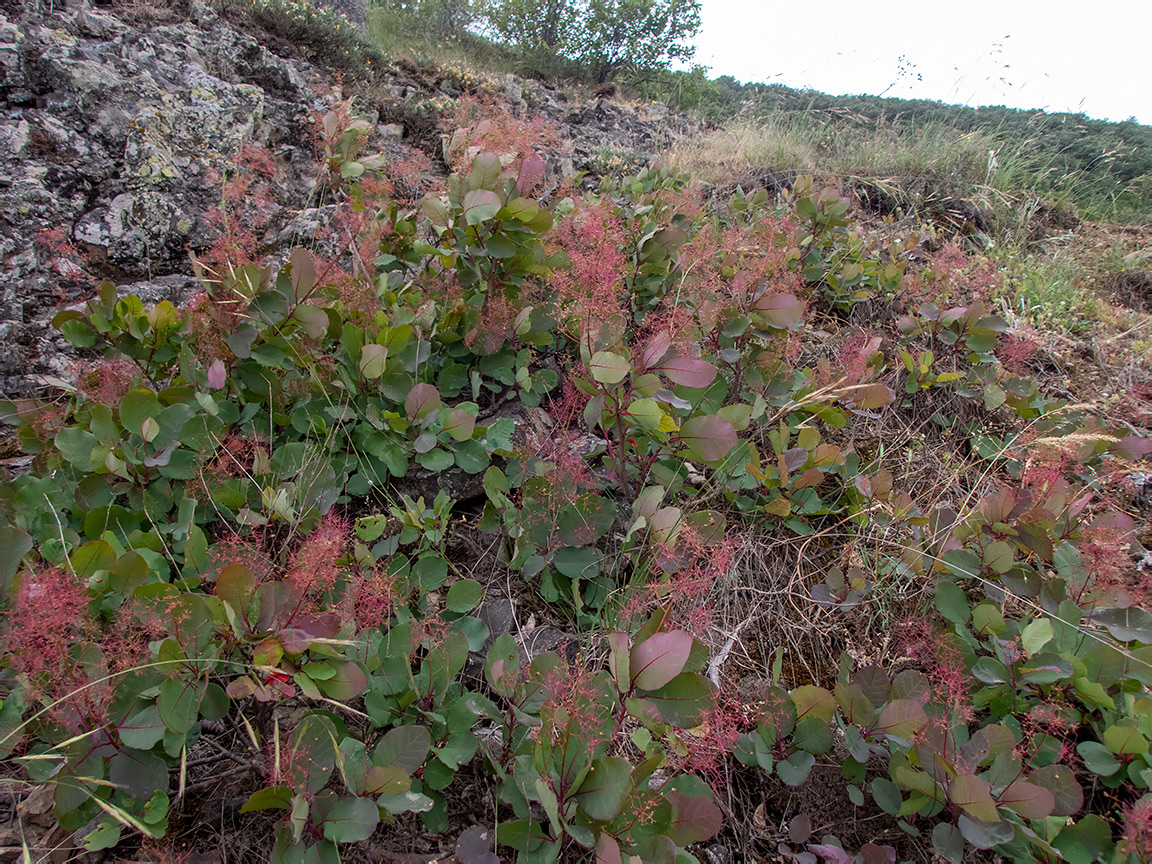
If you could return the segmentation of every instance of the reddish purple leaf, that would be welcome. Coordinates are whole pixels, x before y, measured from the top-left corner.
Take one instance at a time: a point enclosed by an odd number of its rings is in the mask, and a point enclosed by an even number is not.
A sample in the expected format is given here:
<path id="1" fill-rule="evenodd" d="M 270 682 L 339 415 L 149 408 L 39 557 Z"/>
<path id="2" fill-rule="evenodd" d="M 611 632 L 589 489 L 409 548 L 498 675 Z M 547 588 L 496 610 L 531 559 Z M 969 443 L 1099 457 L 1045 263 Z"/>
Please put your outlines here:
<path id="1" fill-rule="evenodd" d="M 545 174 L 545 163 L 540 154 L 533 152 L 531 155 L 524 157 L 521 163 L 516 189 L 519 194 L 523 196 L 529 194 L 537 185 L 543 181 Z"/>
<path id="2" fill-rule="evenodd" d="M 295 616 L 292 621 L 293 627 L 312 639 L 327 639 L 334 638 L 341 628 L 341 622 L 339 616 L 334 613 L 308 613 Z"/>
<path id="3" fill-rule="evenodd" d="M 596 864 L 622 864 L 622 857 L 618 842 L 610 835 L 606 833 L 601 833 L 598 838 L 595 849 L 596 860 Z"/>
<path id="4" fill-rule="evenodd" d="M 640 369 L 646 369 L 651 368 L 661 361 L 668 352 L 671 346 L 671 337 L 668 332 L 663 330 L 654 334 L 647 342 L 642 351 Z"/>
<path id="5" fill-rule="evenodd" d="M 673 818 L 668 830 L 668 835 L 677 845 L 682 846 L 707 840 L 720 831 L 723 825 L 722 813 L 716 804 L 704 796 L 689 796 L 672 790 L 664 796 L 672 804 Z"/>
<path id="6" fill-rule="evenodd" d="M 664 686 L 681 673 L 691 651 L 693 641 L 691 635 L 683 631 L 673 631 L 655 634 L 632 648 L 630 659 L 630 667 L 633 687 L 643 690 L 655 690 Z"/>
<path id="7" fill-rule="evenodd" d="M 1038 769 L 1030 775 L 1029 782 L 1047 789 L 1054 794 L 1054 807 L 1052 815 L 1064 817 L 1073 815 L 1082 808 L 1084 800 L 1083 790 L 1075 777 L 1075 772 L 1066 764 L 1056 764 Z"/>
<path id="8" fill-rule="evenodd" d="M 694 457 L 706 463 L 721 461 L 738 442 L 734 427 L 728 422 L 716 415 L 692 417 L 682 424 L 679 437 L 682 444 L 688 447 Z"/>
<path id="9" fill-rule="evenodd" d="M 1146 438 L 1142 438 L 1134 435 L 1127 435 L 1111 445 L 1111 449 L 1130 459 L 1139 459 L 1149 454 L 1152 450 L 1152 441 Z"/>
<path id="10" fill-rule="evenodd" d="M 799 813 L 789 822 L 788 829 L 789 838 L 792 843 L 799 844 L 805 843 L 811 836 L 812 832 L 811 817 L 806 813 Z"/>
<path id="11" fill-rule="evenodd" d="M 456 853 L 456 859 L 462 864 L 499 864 L 499 858 L 491 851 L 492 843 L 491 830 L 486 826 L 473 826 L 462 833 L 457 842 Z"/>
<path id="12" fill-rule="evenodd" d="M 313 639 L 310 635 L 296 628 L 285 628 L 277 631 L 277 637 L 285 653 L 290 654 L 301 654 L 308 649 L 312 643 Z"/>
<path id="13" fill-rule="evenodd" d="M 673 357 L 662 360 L 653 370 L 662 374 L 675 384 L 693 388 L 701 388 L 710 385 L 717 375 L 717 370 L 710 362 L 696 358 L 684 357 Z"/>
<path id="14" fill-rule="evenodd" d="M 811 844 L 807 846 L 808 850 L 818 855 L 826 862 L 830 862 L 830 864 L 852 864 L 852 859 L 845 850 L 837 846 L 829 844 Z"/>
<path id="15" fill-rule="evenodd" d="M 432 385 L 423 382 L 415 385 L 409 393 L 405 402 L 405 408 L 409 419 L 421 419 L 441 406 L 441 400 L 438 390 Z"/>
<path id="16" fill-rule="evenodd" d="M 880 714 L 879 723 L 879 729 L 890 735 L 905 739 L 911 739 L 915 732 L 928 721 L 928 716 L 919 702 L 914 699 L 897 699 L 886 704 Z"/>
<path id="17" fill-rule="evenodd" d="M 211 365 L 208 371 L 207 378 L 207 382 L 210 389 L 219 389 L 224 386 L 226 379 L 226 367 L 222 360 L 217 359 Z"/>
<path id="18" fill-rule="evenodd" d="M 1052 814 L 1055 808 L 1055 798 L 1053 793 L 1046 788 L 1024 781 L 1018 781 L 1009 785 L 999 796 L 999 804 L 1007 807 L 1026 819 L 1043 819 Z"/>
<path id="19" fill-rule="evenodd" d="M 887 845 L 882 846 L 871 843 L 866 843 L 860 850 L 864 864 L 895 864 L 896 860 L 896 851 L 894 847 Z"/>
<path id="20" fill-rule="evenodd" d="M 894 400 L 894 392 L 882 383 L 873 383 L 854 391 L 851 399 L 858 408 L 865 410 L 870 410 L 886 406 Z"/>
<path id="21" fill-rule="evenodd" d="M 783 329 L 794 327 L 801 323 L 805 305 L 792 294 L 774 294 L 762 297 L 753 307 L 754 311 L 762 313 L 772 327 Z"/>

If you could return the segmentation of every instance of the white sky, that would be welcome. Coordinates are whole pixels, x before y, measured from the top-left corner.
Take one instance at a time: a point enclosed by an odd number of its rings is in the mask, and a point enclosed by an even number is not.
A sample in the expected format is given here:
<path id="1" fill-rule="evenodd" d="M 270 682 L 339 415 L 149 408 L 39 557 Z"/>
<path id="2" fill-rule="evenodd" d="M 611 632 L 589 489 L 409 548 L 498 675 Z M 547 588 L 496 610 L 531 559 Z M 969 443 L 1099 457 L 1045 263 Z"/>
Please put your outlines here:
<path id="1" fill-rule="evenodd" d="M 777 83 L 839 95 L 863 94 L 932 99 L 949 103 L 1082 112 L 1093 118 L 1121 121 L 1134 115 L 1141 123 L 1152 124 L 1152 0 L 1109 0 L 1073 3 L 1069 0 L 964 0 L 960 2 L 889 0 L 829 0 L 778 2 L 759 0 L 702 0 L 702 25 L 694 61 L 709 67 L 711 77 L 728 74 L 743 82 Z"/>

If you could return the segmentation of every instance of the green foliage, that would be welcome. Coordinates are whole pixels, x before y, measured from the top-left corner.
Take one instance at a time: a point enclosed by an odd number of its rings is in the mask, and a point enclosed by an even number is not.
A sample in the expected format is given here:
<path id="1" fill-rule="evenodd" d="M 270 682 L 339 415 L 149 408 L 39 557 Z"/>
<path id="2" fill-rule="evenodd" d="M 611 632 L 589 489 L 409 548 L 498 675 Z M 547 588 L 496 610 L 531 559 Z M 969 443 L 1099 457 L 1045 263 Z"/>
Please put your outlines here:
<path id="1" fill-rule="evenodd" d="M 690 42 L 700 27 L 700 3 L 696 0 L 591 0 L 585 4 L 568 0 L 514 0 L 493 7 L 488 14 L 487 23 L 500 38 L 517 45 L 529 55 L 559 56 L 578 62 L 592 80 L 601 83 L 614 79 L 624 68 L 639 74 L 667 68 L 671 61 L 690 58 L 694 50 Z"/>
<path id="2" fill-rule="evenodd" d="M 899 287 L 906 268 L 909 254 L 919 246 L 921 238 L 915 235 L 888 243 L 881 248 L 872 248 L 850 230 L 849 203 L 830 188 L 813 194 L 811 177 L 804 177 L 799 179 L 787 196 L 796 216 L 804 226 L 799 238 L 798 247 L 788 253 L 810 282 L 822 282 L 831 303 L 838 308 L 845 309 L 856 303 L 878 296 L 891 296 Z"/>
<path id="3" fill-rule="evenodd" d="M 384 157 L 361 154 L 364 126 L 338 110 L 324 118 L 327 176 L 333 200 L 366 217 L 358 292 L 326 275 L 333 265 L 300 247 L 278 266 L 196 267 L 206 295 L 186 310 L 118 295 L 111 284 L 53 321 L 64 338 L 102 365 L 59 405 L 30 400 L 3 404 L 33 469 L 1 486 L 0 579 L 6 602 L 0 744 L 32 782 L 52 786 L 56 818 L 67 831 L 90 825 L 89 849 L 111 848 L 129 834 L 163 837 L 173 802 L 189 794 L 188 755 L 227 719 L 245 730 L 252 781 L 243 811 L 279 810 L 272 859 L 334 858 L 401 814 L 418 814 L 428 832 L 447 832 L 449 791 L 462 771 L 485 771 L 498 803 L 494 836 L 464 832 L 458 846 L 467 860 L 490 861 L 494 843 L 526 862 L 563 860 L 594 850 L 602 860 L 682 861 L 723 828 L 722 811 L 691 761 L 705 745 L 791 787 L 840 750 L 847 795 L 859 806 L 867 798 L 950 861 L 970 846 L 1020 861 L 1058 859 L 1059 850 L 1114 847 L 1088 786 L 1142 794 L 1152 783 L 1151 616 L 1084 562 L 1093 532 L 1125 521 L 1094 497 L 1108 464 L 1148 453 L 1148 442 L 1041 395 L 1035 382 L 1005 370 L 996 353 L 1007 325 L 976 300 L 943 311 L 929 302 L 838 356 L 798 367 L 797 340 L 814 305 L 842 315 L 862 300 L 892 301 L 917 238 L 867 245 L 854 233 L 844 202 L 802 180 L 772 207 L 767 192 L 737 193 L 729 208 L 705 213 L 686 194 L 686 179 L 659 165 L 548 207 L 533 195 L 545 168 L 535 153 L 511 163 L 484 152 L 413 209 L 371 197 Z M 835 683 L 782 686 L 780 660 L 750 722 L 734 727 L 710 649 L 682 623 L 683 609 L 730 575 L 728 522 L 787 537 L 837 530 L 870 541 L 868 562 L 824 570 L 814 585 L 788 592 L 828 614 L 850 614 L 897 580 L 932 586 L 912 669 L 842 666 Z M 1036 440 L 1068 448 L 1073 469 L 1040 471 L 1023 443 L 973 434 L 971 449 L 1002 473 L 999 487 L 948 510 L 903 487 L 908 481 L 848 445 L 856 418 L 928 407 L 947 429 L 963 423 L 954 395 L 983 423 L 1024 424 Z M 452 548 L 460 488 L 483 491 L 477 529 L 495 535 L 500 560 L 585 633 L 593 651 L 532 654 L 511 635 L 491 636 L 478 612 L 487 586 L 463 572 Z M 811 844 L 811 820 L 795 819 L 780 850 L 844 856 L 833 836 Z M 291 698 L 304 707 L 289 727 L 257 705 Z M 868 843 L 866 861 L 888 853 Z"/>
<path id="4" fill-rule="evenodd" d="M 373 81 L 377 74 L 389 64 L 389 57 L 361 35 L 359 29 L 341 14 L 332 9 L 315 6 L 305 0 L 215 0 L 215 4 L 221 13 L 241 22 L 249 22 L 273 34 L 325 66 L 343 72 L 360 80 Z"/>
<path id="5" fill-rule="evenodd" d="M 581 668 L 569 668 L 552 654 L 536 658 L 523 670 L 514 641 L 508 635 L 496 640 L 489 652 L 484 673 L 501 702 L 492 705 L 491 719 L 501 724 L 500 735 L 485 753 L 497 776 L 499 796 L 517 818 L 497 826 L 497 842 L 517 851 L 520 861 L 555 860 L 563 847 L 578 847 L 639 855 L 646 860 L 661 854 L 676 854 L 678 845 L 705 840 L 719 831 L 723 820 L 709 788 L 692 775 L 655 787 L 649 781 L 677 743 L 677 730 L 695 726 L 713 707 L 713 684 L 689 668 L 694 637 L 682 631 L 660 631 L 660 617 L 648 621 L 634 638 L 620 631 L 607 635 L 612 654 L 611 670 L 592 674 Z M 627 718 L 647 730 L 643 759 L 636 765 L 607 751 Z M 533 820 L 531 804 L 539 805 L 547 816 L 547 825 Z"/>
<path id="6" fill-rule="evenodd" d="M 577 25 L 582 12 L 576 4 L 567 0 L 509 0 L 493 5 L 487 10 L 486 21 L 498 37 L 505 41 L 518 46 L 529 55 L 547 57 L 565 52 L 577 37 Z"/>
<path id="7" fill-rule="evenodd" d="M 695 36 L 700 26 L 700 3 L 696 0 L 590 0 L 579 29 L 580 39 L 574 54 L 590 71 L 597 82 L 610 81 L 621 69 L 628 68 L 639 72 L 666 67 L 672 61 L 690 58 L 695 49 L 690 40 Z"/>

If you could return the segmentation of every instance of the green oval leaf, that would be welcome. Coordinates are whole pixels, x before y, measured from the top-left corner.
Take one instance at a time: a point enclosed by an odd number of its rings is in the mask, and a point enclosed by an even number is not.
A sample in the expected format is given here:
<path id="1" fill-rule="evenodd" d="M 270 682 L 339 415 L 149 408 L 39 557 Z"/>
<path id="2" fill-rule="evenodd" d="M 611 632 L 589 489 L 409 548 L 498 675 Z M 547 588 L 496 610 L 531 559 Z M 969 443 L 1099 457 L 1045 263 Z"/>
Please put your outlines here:
<path id="1" fill-rule="evenodd" d="M 400 767 L 410 774 L 414 774 L 424 763 L 431 746 L 431 737 L 427 727 L 412 725 L 394 727 L 386 733 L 374 749 L 372 756 L 373 764 L 384 767 L 395 765 Z"/>
<path id="2" fill-rule="evenodd" d="M 962 774 L 955 777 L 948 786 L 948 795 L 951 803 L 962 808 L 968 814 L 984 822 L 995 822 L 1000 819 L 987 782 L 971 774 Z"/>
<path id="3" fill-rule="evenodd" d="M 470 226 L 474 226 L 491 219 L 498 213 L 501 207 L 500 197 L 494 192 L 486 189 L 474 189 L 465 196 L 463 204 L 463 211 L 466 224 Z"/>
<path id="4" fill-rule="evenodd" d="M 216 594 L 219 599 L 227 603 L 239 614 L 246 618 L 248 608 L 255 590 L 255 576 L 246 566 L 239 564 L 233 564 L 221 571 L 216 580 Z"/>
<path id="5" fill-rule="evenodd" d="M 160 414 L 161 407 L 155 392 L 150 389 L 142 387 L 133 387 L 121 399 L 119 411 L 121 425 L 128 431 L 141 436 L 145 420 L 154 419 Z"/>
<path id="6" fill-rule="evenodd" d="M 350 700 L 362 694 L 368 689 L 369 681 L 368 676 L 360 665 L 354 661 L 341 662 L 333 660 L 329 661 L 336 671 L 332 676 L 316 682 L 321 691 L 329 698 L 342 701 Z"/>
<path id="7" fill-rule="evenodd" d="M 603 757 L 594 760 L 590 770 L 576 793 L 578 804 L 590 818 L 601 821 L 611 821 L 621 812 L 624 802 L 632 788 L 632 766 L 625 760 L 618 757 Z"/>
<path id="8" fill-rule="evenodd" d="M 368 798 L 350 797 L 338 800 L 332 807 L 324 818 L 323 827 L 324 838 L 334 842 L 356 842 L 365 840 L 372 835 L 379 821 L 379 811 L 375 802 Z"/>
<path id="9" fill-rule="evenodd" d="M 177 735 L 182 735 L 190 731 L 197 721 L 200 704 L 208 682 L 188 681 L 178 678 L 172 678 L 164 681 L 160 686 L 160 691 L 157 703 L 158 716 L 168 730 Z"/>
<path id="10" fill-rule="evenodd" d="M 589 371 L 595 381 L 603 384 L 614 385 L 623 380 L 629 373 L 631 365 L 627 359 L 611 351 L 598 351 L 592 357 L 589 363 Z"/>
<path id="11" fill-rule="evenodd" d="M 460 408 L 454 408 L 449 412 L 443 423 L 443 428 L 456 442 L 462 442 L 471 439 L 475 428 L 476 421 L 474 417 L 466 411 Z"/>
<path id="12" fill-rule="evenodd" d="M 714 708 L 715 686 L 705 678 L 695 673 L 681 673 L 663 687 L 646 695 L 646 701 L 654 705 L 666 723 L 677 728 L 685 729 L 697 727 L 705 715 Z"/>
<path id="13" fill-rule="evenodd" d="M 468 612 L 477 606 L 483 598 L 483 590 L 479 583 L 470 579 L 461 579 L 453 584 L 449 589 L 446 596 L 446 604 L 448 609 L 453 612 L 460 613 Z"/>
<path id="14" fill-rule="evenodd" d="M 360 351 L 359 368 L 361 375 L 371 380 L 381 377 L 384 373 L 388 354 L 386 346 L 374 343 L 364 344 Z"/>

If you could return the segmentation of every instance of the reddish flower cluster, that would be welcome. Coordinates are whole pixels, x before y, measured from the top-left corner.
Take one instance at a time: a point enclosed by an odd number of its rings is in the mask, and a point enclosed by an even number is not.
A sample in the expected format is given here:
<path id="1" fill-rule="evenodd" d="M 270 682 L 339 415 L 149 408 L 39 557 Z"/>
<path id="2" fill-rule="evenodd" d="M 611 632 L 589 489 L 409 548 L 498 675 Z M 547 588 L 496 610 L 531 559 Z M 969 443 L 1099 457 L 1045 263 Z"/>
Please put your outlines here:
<path id="1" fill-rule="evenodd" d="M 138 369 L 133 363 L 125 359 L 106 359 L 92 365 L 79 381 L 80 388 L 90 400 L 106 405 L 117 405 L 132 385 Z"/>
<path id="2" fill-rule="evenodd" d="M 84 271 L 80 262 L 85 257 L 75 246 L 63 228 L 57 226 L 43 229 L 34 239 L 34 244 L 41 254 L 47 258 L 52 268 L 63 281 L 57 287 L 57 295 L 61 300 L 67 296 L 66 285 L 76 286 L 80 284 Z"/>
<path id="3" fill-rule="evenodd" d="M 696 728 L 685 733 L 685 743 L 689 746 L 685 756 L 669 758 L 669 771 L 674 774 L 698 774 L 718 792 L 723 791 L 728 785 L 726 774 L 727 756 L 732 752 L 739 737 L 755 727 L 757 719 L 753 708 L 740 702 L 734 695 L 721 692 L 717 697 L 717 705 Z"/>
<path id="4" fill-rule="evenodd" d="M 1140 862 L 1152 862 L 1152 794 L 1146 794 L 1124 810 L 1124 831 L 1121 849 L 1129 855 L 1135 855 Z"/>
<path id="5" fill-rule="evenodd" d="M 876 355 L 882 340 L 865 331 L 861 330 L 853 334 L 842 346 L 839 352 L 838 361 L 847 384 L 852 385 L 861 383 L 868 374 L 871 361 Z"/>
<path id="6" fill-rule="evenodd" d="M 354 622 L 357 631 L 378 627 L 386 623 L 390 618 L 396 591 L 395 577 L 389 572 L 386 563 L 381 563 L 371 570 L 359 573 L 352 578 L 348 590 L 347 599 L 344 605 L 345 619 Z"/>
<path id="7" fill-rule="evenodd" d="M 605 207 L 582 205 L 568 218 L 562 221 L 549 234 L 549 240 L 568 256 L 570 267 L 557 271 L 551 279 L 550 287 L 561 314 L 563 324 L 573 338 L 597 331 L 601 325 L 620 315 L 624 308 L 623 286 L 627 263 L 624 248 L 625 240 L 621 223 Z"/>
<path id="8" fill-rule="evenodd" d="M 1053 702 L 1034 705 L 1021 719 L 1021 727 L 1023 738 L 1015 751 L 1025 766 L 1041 748 L 1051 750 L 1050 741 L 1059 742 L 1059 752 L 1054 761 L 1063 763 L 1074 755 L 1074 745 L 1078 730 L 1069 720 L 1068 714 L 1061 705 Z M 1056 699 L 1060 697 L 1053 693 L 1049 698 Z M 1072 716 L 1076 716 L 1075 709 L 1072 709 Z"/>
<path id="9" fill-rule="evenodd" d="M 1019 376 L 1030 373 L 1029 365 L 1038 352 L 1040 346 L 1035 340 L 1026 335 L 1017 333 L 1007 336 L 996 349 L 996 356 L 1007 370 Z"/>
<path id="10" fill-rule="evenodd" d="M 294 556 L 293 566 L 285 579 L 301 596 L 318 599 L 332 591 L 338 580 L 341 570 L 339 562 L 347 547 L 351 529 L 349 521 L 331 512 L 322 519 L 320 524 L 304 541 Z"/>
<path id="11" fill-rule="evenodd" d="M 480 321 L 465 334 L 464 343 L 475 352 L 483 356 L 495 353 L 506 343 L 515 338 L 513 327 L 517 317 L 524 306 L 532 302 L 527 291 L 522 291 L 515 301 L 510 301 L 503 292 L 495 291 L 486 296 L 480 315 Z"/>
<path id="12" fill-rule="evenodd" d="M 198 471 L 199 491 L 207 498 L 223 483 L 230 479 L 251 475 L 256 446 L 252 440 L 230 433 L 213 452 L 206 455 Z"/>
<path id="13" fill-rule="evenodd" d="M 71 573 L 58 567 L 26 574 L 14 599 L 8 618 L 7 639 L 12 668 L 22 675 L 28 695 L 32 698 L 58 703 L 49 712 L 53 719 L 70 729 L 78 731 L 90 722 L 104 722 L 104 709 L 111 692 L 107 685 L 88 686 L 105 678 L 100 650 L 81 654 L 77 649 L 91 633 L 87 616 L 88 597 L 85 585 Z"/>
<path id="14" fill-rule="evenodd" d="M 1096 591 L 1106 591 L 1118 589 L 1135 594 L 1134 601 L 1145 606 L 1152 598 L 1152 586 L 1149 579 L 1149 574 L 1137 573 L 1130 558 L 1131 536 L 1113 525 L 1101 524 L 1092 526 L 1083 530 L 1078 543 L 1081 559 L 1090 578 L 1090 587 Z"/>
<path id="15" fill-rule="evenodd" d="M 237 269 L 255 262 L 259 239 L 257 232 L 263 228 L 274 205 L 271 180 L 275 177 L 276 167 L 272 155 L 265 147 L 247 146 L 237 155 L 223 176 L 214 171 L 208 175 L 209 182 L 221 182 L 221 204 L 205 215 L 205 220 L 219 232 L 216 243 L 199 256 L 202 264 L 219 278 L 231 268 Z"/>
<path id="16" fill-rule="evenodd" d="M 33 240 L 36 248 L 46 255 L 53 258 L 60 257 L 75 257 L 79 255 L 78 250 L 62 227 L 57 226 L 52 228 L 46 228 L 40 231 Z"/>
<path id="17" fill-rule="evenodd" d="M 590 752 L 608 739 L 599 736 L 598 730 L 606 729 L 605 711 L 609 710 L 603 701 L 603 691 L 595 680 L 595 675 L 588 664 L 578 662 L 559 666 L 549 672 L 543 682 L 547 695 L 539 713 L 547 728 L 551 727 L 554 745 L 562 742 L 567 746 L 578 746 L 581 753 Z"/>
<path id="18" fill-rule="evenodd" d="M 1052 445 L 1041 448 L 1032 448 L 1028 455 L 1021 478 L 1020 485 L 1031 493 L 1035 499 L 1066 490 L 1069 484 L 1065 478 L 1075 461 L 1070 452 Z"/>
<path id="19" fill-rule="evenodd" d="M 62 674 L 68 664 L 66 652 L 83 635 L 88 601 L 86 587 L 71 573 L 58 567 L 31 573 L 24 578 L 16 595 L 10 615 L 11 650 L 15 668 L 28 676 L 33 687 Z"/>
<path id="20" fill-rule="evenodd" d="M 934 301 L 939 305 L 943 302 L 965 302 L 981 300 L 987 303 L 1000 294 L 1003 284 L 1003 274 L 989 258 L 974 259 L 955 244 L 949 244 L 933 255 L 930 268 L 924 275 L 925 286 L 932 291 Z"/>
<path id="21" fill-rule="evenodd" d="M 34 440 L 42 444 L 46 444 L 53 440 L 55 436 L 64 426 L 67 415 L 63 407 L 53 404 L 42 406 L 29 416 L 23 418 Z"/>
<path id="22" fill-rule="evenodd" d="M 652 579 L 635 591 L 621 609 L 621 620 L 634 624 L 644 620 L 657 608 L 669 609 L 669 619 L 676 627 L 701 638 L 709 638 L 713 614 L 712 598 L 718 585 L 722 585 L 729 577 L 742 546 L 739 538 L 731 532 L 718 541 L 706 541 L 693 526 L 681 525 L 671 548 L 661 545 L 653 549 L 654 564 L 665 576 L 661 579 Z"/>
<path id="23" fill-rule="evenodd" d="M 390 183 L 390 188 L 387 196 L 406 204 L 414 204 L 422 198 L 424 194 L 435 190 L 440 182 L 434 179 L 434 169 L 430 158 L 418 149 L 405 147 L 402 151 L 402 156 L 394 161 L 390 161 L 386 167 L 385 172 Z"/>
<path id="24" fill-rule="evenodd" d="M 452 137 L 448 160 L 455 170 L 467 170 L 475 153 L 482 151 L 514 157 L 507 167 L 511 171 L 517 171 L 519 160 L 533 153 L 556 148 L 558 139 L 555 127 L 541 116 L 526 120 L 513 116 L 506 107 L 491 100 L 466 95 L 456 100 L 453 111 L 445 118 L 444 129 Z"/>
<path id="25" fill-rule="evenodd" d="M 235 356 L 226 344 L 226 337 L 237 329 L 243 322 L 247 313 L 247 302 L 238 296 L 225 299 L 215 299 L 204 292 L 191 297 L 185 308 L 189 325 L 189 343 L 204 366 L 210 366 L 216 359 L 230 361 Z M 210 273 L 220 272 L 213 268 Z"/>
<path id="26" fill-rule="evenodd" d="M 257 583 L 265 581 L 273 572 L 273 565 L 269 557 L 262 547 L 262 537 L 255 529 L 248 538 L 232 532 L 222 537 L 213 545 L 207 567 L 202 575 L 210 581 L 214 580 L 222 570 L 231 565 L 240 565 L 246 567 L 254 576 Z"/>
<path id="27" fill-rule="evenodd" d="M 934 701 L 949 711 L 950 723 L 970 721 L 975 713 L 969 694 L 974 682 L 964 662 L 964 653 L 953 634 L 940 630 L 935 622 L 924 617 L 909 618 L 897 625 L 897 644 L 902 655 L 920 663 L 931 684 Z"/>
<path id="28" fill-rule="evenodd" d="M 422 649 L 426 651 L 443 644 L 449 635 L 449 623 L 437 616 L 426 616 L 409 622 L 410 643 L 408 655 L 413 656 Z"/>

